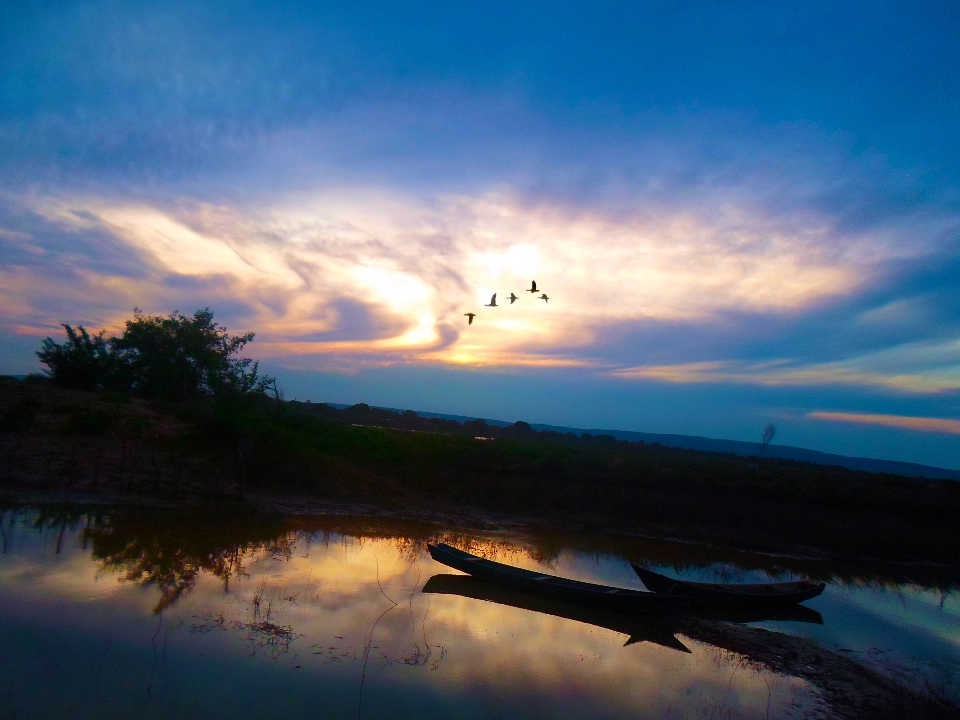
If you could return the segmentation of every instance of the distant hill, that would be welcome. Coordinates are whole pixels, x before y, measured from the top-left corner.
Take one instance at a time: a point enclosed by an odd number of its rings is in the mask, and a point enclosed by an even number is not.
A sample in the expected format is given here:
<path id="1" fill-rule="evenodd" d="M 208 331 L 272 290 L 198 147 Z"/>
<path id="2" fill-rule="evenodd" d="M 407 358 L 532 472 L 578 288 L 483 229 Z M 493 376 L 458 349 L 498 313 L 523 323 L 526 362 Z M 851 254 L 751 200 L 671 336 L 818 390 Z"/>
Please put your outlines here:
<path id="1" fill-rule="evenodd" d="M 960 471 L 907 462 L 845 456 L 796 447 L 771 444 L 765 452 L 765 457 L 802 461 L 868 472 L 886 473 L 909 477 L 925 477 L 935 479 L 960 480 Z M 670 447 L 755 457 L 761 451 L 758 443 L 674 434 L 664 434 L 602 429 L 586 429 L 531 423 L 533 429 L 575 434 L 610 435 L 618 439 L 635 442 L 658 443 Z M 461 422 L 479 419 L 474 417 L 417 411 L 418 415 L 429 418 L 433 417 Z M 483 418 L 489 425 L 508 426 L 510 422 Z M 342 408 L 348 405 L 328 403 L 332 406 Z M 397 412 L 403 412 L 393 408 L 380 408 Z"/>

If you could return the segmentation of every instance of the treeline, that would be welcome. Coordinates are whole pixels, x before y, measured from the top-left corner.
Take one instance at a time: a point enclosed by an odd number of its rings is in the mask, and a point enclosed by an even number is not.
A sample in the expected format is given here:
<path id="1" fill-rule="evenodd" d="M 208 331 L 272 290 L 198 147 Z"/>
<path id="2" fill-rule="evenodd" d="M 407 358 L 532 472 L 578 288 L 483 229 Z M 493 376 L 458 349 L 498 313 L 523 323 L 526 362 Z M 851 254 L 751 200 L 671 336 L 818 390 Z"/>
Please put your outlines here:
<path id="1" fill-rule="evenodd" d="M 481 440 L 504 438 L 536 440 L 553 439 L 576 440 L 605 444 L 621 442 L 611 435 L 601 435 L 562 433 L 535 430 L 528 422 L 520 421 L 508 425 L 490 424 L 481 419 L 463 421 L 422 416 L 411 410 L 399 412 L 380 408 L 373 408 L 363 403 L 339 409 L 323 403 L 316 404 L 294 400 L 288 402 L 289 407 L 297 411 L 333 421 L 361 426 L 466 436 Z"/>

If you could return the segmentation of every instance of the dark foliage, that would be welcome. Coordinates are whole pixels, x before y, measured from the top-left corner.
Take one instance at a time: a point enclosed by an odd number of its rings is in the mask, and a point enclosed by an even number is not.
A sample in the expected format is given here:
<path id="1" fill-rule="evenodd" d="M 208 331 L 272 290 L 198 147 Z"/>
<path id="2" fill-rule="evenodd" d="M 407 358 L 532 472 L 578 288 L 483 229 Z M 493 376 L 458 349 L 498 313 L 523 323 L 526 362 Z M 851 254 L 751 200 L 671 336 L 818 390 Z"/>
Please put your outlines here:
<path id="1" fill-rule="evenodd" d="M 208 395 L 241 396 L 264 393 L 276 383 L 273 378 L 259 374 L 258 364 L 250 359 L 236 357 L 237 353 L 254 338 L 254 333 L 230 335 L 224 327 L 216 323 L 210 309 L 203 309 L 189 316 L 176 312 L 166 317 L 146 315 L 137 309 L 120 336 L 106 339 L 103 332 L 92 337 L 83 326 L 73 327 L 64 324 L 68 340 L 61 344 L 48 337 L 38 355 L 56 384 L 75 389 L 113 389 L 164 400 L 180 400 Z"/>
<path id="2" fill-rule="evenodd" d="M 231 512 L 222 512 L 214 515 L 189 511 L 166 513 L 162 522 L 156 522 L 156 514 L 149 511 L 115 512 L 85 530 L 83 539 L 91 541 L 93 557 L 101 562 L 104 569 L 122 573 L 125 580 L 145 586 L 156 586 L 160 591 L 160 598 L 153 612 L 159 613 L 191 590 L 202 573 L 209 573 L 222 580 L 227 590 L 231 579 L 244 574 L 244 560 L 262 551 L 289 555 L 290 538 L 280 517 L 261 515 L 244 508 L 233 508 Z"/>
<path id="3" fill-rule="evenodd" d="M 55 383 L 64 387 L 86 390 L 100 389 L 107 386 L 113 381 L 116 365 L 114 357 L 108 341 L 104 339 L 103 332 L 93 336 L 81 325 L 74 329 L 71 325 L 63 324 L 67 337 L 66 342 L 58 344 L 48 337 L 43 342 L 41 351 L 37 353 L 42 363 L 47 366 L 50 377 Z"/>

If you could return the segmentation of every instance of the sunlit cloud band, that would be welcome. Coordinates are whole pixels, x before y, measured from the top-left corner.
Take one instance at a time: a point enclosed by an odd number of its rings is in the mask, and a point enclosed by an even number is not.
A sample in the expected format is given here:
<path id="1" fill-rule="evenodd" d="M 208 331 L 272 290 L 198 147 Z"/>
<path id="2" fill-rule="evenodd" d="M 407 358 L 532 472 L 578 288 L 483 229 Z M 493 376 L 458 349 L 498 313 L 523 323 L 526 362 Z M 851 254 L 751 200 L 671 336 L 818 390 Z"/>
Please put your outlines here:
<path id="1" fill-rule="evenodd" d="M 929 432 L 960 435 L 960 420 L 940 418 L 902 416 L 894 415 L 859 413 L 815 411 L 808 413 L 807 417 L 811 419 L 835 422 L 884 426 L 893 428 Z"/>

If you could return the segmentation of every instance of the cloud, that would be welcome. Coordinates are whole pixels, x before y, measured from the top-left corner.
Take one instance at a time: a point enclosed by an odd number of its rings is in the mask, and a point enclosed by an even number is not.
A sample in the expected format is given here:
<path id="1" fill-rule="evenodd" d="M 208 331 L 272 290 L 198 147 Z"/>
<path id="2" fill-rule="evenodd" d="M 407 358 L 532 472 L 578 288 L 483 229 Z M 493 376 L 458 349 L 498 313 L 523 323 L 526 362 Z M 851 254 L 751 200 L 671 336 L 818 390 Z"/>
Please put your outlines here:
<path id="1" fill-rule="evenodd" d="M 960 435 L 960 420 L 940 418 L 903 416 L 880 414 L 817 411 L 808 413 L 807 418 L 832 422 L 874 425 L 917 431 Z"/>
<path id="2" fill-rule="evenodd" d="M 837 362 L 804 364 L 790 359 L 780 359 L 757 362 L 731 360 L 636 366 L 612 370 L 609 374 L 618 378 L 656 380 L 673 383 L 718 383 L 771 386 L 850 386 L 871 387 L 916 394 L 934 394 L 960 391 L 960 340 L 944 343 L 914 343 Z"/>
<path id="3" fill-rule="evenodd" d="M 855 385 L 929 394 L 956 389 L 954 361 L 930 356 L 931 345 L 951 337 L 949 313 L 933 314 L 945 291 L 923 298 L 901 297 L 903 274 L 956 258 L 959 220 L 946 197 L 892 170 L 874 156 L 859 157 L 807 125 L 763 127 L 735 113 L 640 114 L 594 138 L 580 129 L 536 125 L 536 114 L 509 93 L 477 93 L 441 86 L 400 99 L 359 101 L 304 124 L 263 130 L 254 150 L 238 146 L 234 171 L 210 165 L 210 175 L 192 183 L 164 182 L 131 190 L 145 165 L 121 178 L 91 170 L 92 184 L 5 193 L 0 199 L 0 244 L 11 252 L 0 264 L 0 305 L 8 331 L 47 332 L 67 317 L 115 330 L 134 305 L 156 312 L 209 306 L 233 327 L 257 330 L 259 354 L 299 368 L 414 363 L 485 367 L 576 367 L 623 378 L 772 385 Z M 534 277 L 552 298 L 548 305 L 521 291 Z M 884 360 L 875 351 L 893 346 L 903 349 Z M 902 328 L 909 327 L 915 344 L 905 348 Z M 501 308 L 482 307 L 498 291 Z M 504 305 L 510 290 L 522 296 L 515 305 Z M 469 310 L 480 314 L 470 327 L 462 315 Z"/>
<path id="4" fill-rule="evenodd" d="M 591 350 L 608 327 L 625 323 L 707 323 L 725 311 L 791 316 L 856 290 L 878 273 L 883 263 L 907 252 L 874 247 L 869 236 L 838 234 L 824 217 L 783 218 L 748 207 L 730 206 L 721 211 L 650 204 L 641 212 L 617 215 L 541 200 L 534 202 L 506 189 L 470 195 L 439 196 L 426 201 L 380 191 L 356 189 L 334 193 L 298 194 L 264 207 L 234 207 L 184 201 L 163 204 L 94 197 L 32 197 L 19 199 L 34 214 L 79 240 L 87 233 L 105 234 L 139 259 L 141 278 L 97 270 L 97 247 L 90 247 L 88 261 L 72 273 L 79 294 L 95 289 L 100 296 L 123 301 L 115 311 L 186 295 L 239 302 L 249 310 L 243 320 L 256 326 L 266 352 L 299 355 L 356 354 L 477 365 L 609 366 L 609 361 Z M 22 300 L 10 313 L 28 315 L 22 297 L 50 292 L 70 297 L 62 278 L 42 277 L 53 265 L 45 261 L 3 271 L 0 282 Z M 722 369 L 701 364 L 673 369 L 635 368 L 615 371 L 621 376 L 692 378 Z M 534 277 L 552 299 L 547 304 L 522 291 Z M 499 292 L 501 308 L 484 309 L 492 292 Z M 471 327 L 462 318 L 467 310 L 480 314 Z M 364 312 L 343 315 L 345 301 Z M 511 306 L 504 297 L 513 290 L 521 299 Z M 380 328 L 342 326 L 345 319 Z"/>

